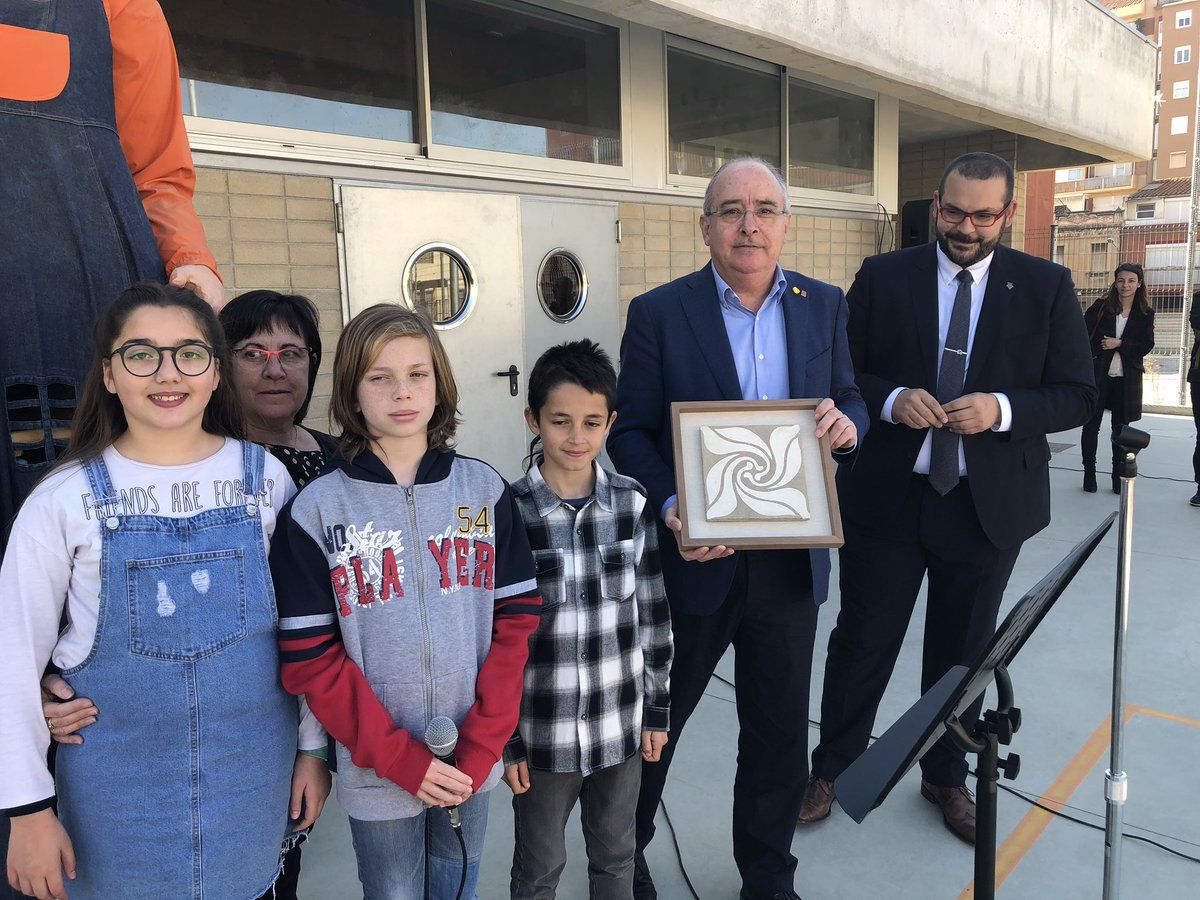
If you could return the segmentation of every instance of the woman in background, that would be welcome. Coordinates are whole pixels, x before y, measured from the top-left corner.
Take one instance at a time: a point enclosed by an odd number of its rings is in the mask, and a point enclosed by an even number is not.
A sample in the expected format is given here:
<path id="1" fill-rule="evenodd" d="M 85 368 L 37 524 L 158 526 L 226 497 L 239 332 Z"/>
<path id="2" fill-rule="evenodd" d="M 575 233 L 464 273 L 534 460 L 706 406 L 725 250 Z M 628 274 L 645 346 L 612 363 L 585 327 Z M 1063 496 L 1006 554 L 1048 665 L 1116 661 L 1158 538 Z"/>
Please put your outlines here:
<path id="1" fill-rule="evenodd" d="M 246 414 L 248 439 L 263 445 L 286 466 L 299 489 L 324 471 L 336 445 L 330 436 L 302 425 L 310 404 L 321 358 L 318 311 L 310 299 L 301 295 L 287 295 L 267 290 L 256 290 L 238 296 L 221 310 L 220 321 L 232 350 L 234 382 Z"/>
<path id="2" fill-rule="evenodd" d="M 1133 263 L 1121 263 L 1114 272 L 1114 281 L 1107 294 L 1093 303 L 1084 314 L 1091 342 L 1098 397 L 1092 418 L 1084 427 L 1081 441 L 1084 471 L 1084 491 L 1096 492 L 1096 459 L 1099 431 L 1105 409 L 1111 411 L 1111 428 L 1114 439 L 1124 424 L 1141 419 L 1143 359 L 1154 348 L 1154 312 L 1147 299 L 1142 267 Z M 1120 480 L 1117 468 L 1118 458 L 1113 450 L 1112 492 L 1119 493 Z"/>

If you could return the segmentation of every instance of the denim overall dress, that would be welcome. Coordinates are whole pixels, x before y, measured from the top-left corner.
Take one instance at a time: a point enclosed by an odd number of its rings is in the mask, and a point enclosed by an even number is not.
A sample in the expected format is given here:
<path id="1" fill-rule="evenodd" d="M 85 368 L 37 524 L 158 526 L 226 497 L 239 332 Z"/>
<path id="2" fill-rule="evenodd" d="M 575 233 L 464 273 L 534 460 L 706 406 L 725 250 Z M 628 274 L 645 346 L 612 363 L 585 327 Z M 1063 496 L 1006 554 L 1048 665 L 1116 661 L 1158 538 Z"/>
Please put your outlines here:
<path id="1" fill-rule="evenodd" d="M 7 84 L 0 74 L 0 395 L 0 530 L 9 522 L 21 500 L 65 447 L 66 437 L 52 433 L 69 425 L 91 355 L 90 332 L 101 311 L 135 280 L 164 280 L 163 264 L 116 132 L 112 48 L 103 0 L 1 0 L 0 56 L 29 45 L 46 65 L 41 84 Z M 50 52 L 58 34 L 69 40 L 69 55 Z M 27 439 L 14 445 L 13 432 L 24 432 Z M 31 100 L 25 98 L 52 94 L 51 99 Z"/>
<path id="2" fill-rule="evenodd" d="M 102 530 L 101 590 L 96 639 L 84 662 L 62 673 L 79 695 L 93 699 L 102 714 L 87 730 L 85 744 L 59 746 L 56 776 L 60 818 L 74 844 L 78 875 L 69 885 L 71 900 L 248 900 L 267 892 L 278 873 L 288 821 L 291 775 L 297 749 L 298 705 L 281 687 L 275 630 L 277 615 L 258 509 L 265 451 L 256 444 L 243 443 L 244 505 L 204 510 L 186 518 L 119 514 L 120 505 L 105 463 L 99 458 L 85 466 Z"/>

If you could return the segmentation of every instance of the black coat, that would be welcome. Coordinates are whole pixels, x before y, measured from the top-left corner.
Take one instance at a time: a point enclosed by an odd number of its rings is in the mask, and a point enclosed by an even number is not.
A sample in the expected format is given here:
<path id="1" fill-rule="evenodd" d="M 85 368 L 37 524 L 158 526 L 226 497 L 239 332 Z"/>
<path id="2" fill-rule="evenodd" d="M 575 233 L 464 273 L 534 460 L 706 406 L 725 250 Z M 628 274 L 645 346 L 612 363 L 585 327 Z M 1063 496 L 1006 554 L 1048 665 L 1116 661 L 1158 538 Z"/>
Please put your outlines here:
<path id="1" fill-rule="evenodd" d="M 1116 315 L 1105 307 L 1105 302 L 1101 297 L 1085 311 L 1085 320 L 1091 341 L 1095 379 L 1100 395 L 1100 401 L 1109 409 L 1119 408 L 1123 413 L 1123 421 L 1130 422 L 1140 419 L 1142 413 L 1144 358 L 1154 348 L 1154 311 L 1143 313 L 1136 303 L 1131 307 L 1130 316 L 1121 337 L 1121 346 L 1115 350 L 1103 350 L 1101 344 L 1102 338 L 1116 336 Z M 1115 353 L 1120 355 L 1124 376 L 1124 394 L 1120 398 L 1105 397 L 1106 378 Z"/>
<path id="2" fill-rule="evenodd" d="M 982 528 L 995 547 L 1012 548 L 1043 528 L 1050 519 L 1049 449 L 1046 434 L 1078 427 L 1090 419 L 1096 396 L 1085 327 L 1068 269 L 1003 246 L 995 248 L 965 380 L 965 392 L 1004 392 L 1013 410 L 1010 432 L 987 431 L 962 438 L 971 495 Z M 936 393 L 939 322 L 935 245 L 931 243 L 865 259 L 847 296 L 850 310 L 848 333 L 856 378 L 872 419 L 871 430 L 862 443 L 853 470 L 838 473 L 843 517 L 855 522 L 884 523 L 894 520 L 909 490 L 913 468 L 926 432 L 879 420 L 883 404 L 896 387 L 921 388 Z"/>
<path id="3" fill-rule="evenodd" d="M 1190 314 L 1190 325 L 1193 330 L 1193 344 L 1190 357 L 1190 365 L 1188 370 L 1187 379 L 1193 386 L 1193 405 L 1200 401 L 1196 396 L 1199 392 L 1196 386 L 1200 386 L 1200 305 L 1194 296 Z"/>

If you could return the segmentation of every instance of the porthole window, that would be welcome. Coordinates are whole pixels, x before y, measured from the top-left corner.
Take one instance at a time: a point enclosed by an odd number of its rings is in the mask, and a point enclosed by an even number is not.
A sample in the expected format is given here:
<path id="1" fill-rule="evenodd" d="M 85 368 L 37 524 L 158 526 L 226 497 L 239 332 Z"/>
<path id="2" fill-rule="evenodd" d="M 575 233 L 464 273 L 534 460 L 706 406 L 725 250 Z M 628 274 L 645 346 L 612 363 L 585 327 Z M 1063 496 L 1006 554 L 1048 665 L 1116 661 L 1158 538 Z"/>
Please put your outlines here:
<path id="1" fill-rule="evenodd" d="M 449 328 L 462 322 L 470 313 L 476 294 L 476 282 L 473 269 L 463 253 L 448 245 L 435 243 L 419 247 L 410 257 L 403 274 L 403 288 L 405 300 L 410 307 L 424 311 L 438 328 Z"/>
<path id="2" fill-rule="evenodd" d="M 587 281 L 582 265 L 574 254 L 560 247 L 549 252 L 541 263 L 538 275 L 537 288 L 540 302 L 547 315 L 556 321 L 565 323 L 574 319 L 581 313 L 586 301 Z"/>

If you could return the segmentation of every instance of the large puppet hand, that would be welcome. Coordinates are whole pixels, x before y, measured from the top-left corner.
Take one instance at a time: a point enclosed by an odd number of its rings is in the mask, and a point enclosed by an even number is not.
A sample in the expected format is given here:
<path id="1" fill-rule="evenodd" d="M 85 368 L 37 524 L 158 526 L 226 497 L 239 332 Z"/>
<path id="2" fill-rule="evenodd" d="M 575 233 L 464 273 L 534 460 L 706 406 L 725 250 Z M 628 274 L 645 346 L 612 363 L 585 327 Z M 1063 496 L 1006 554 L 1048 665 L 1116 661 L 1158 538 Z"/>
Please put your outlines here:
<path id="1" fill-rule="evenodd" d="M 183 265 L 175 268 L 172 272 L 169 280 L 172 285 L 188 288 L 212 307 L 218 314 L 226 303 L 224 286 L 214 271 L 204 265 Z"/>

